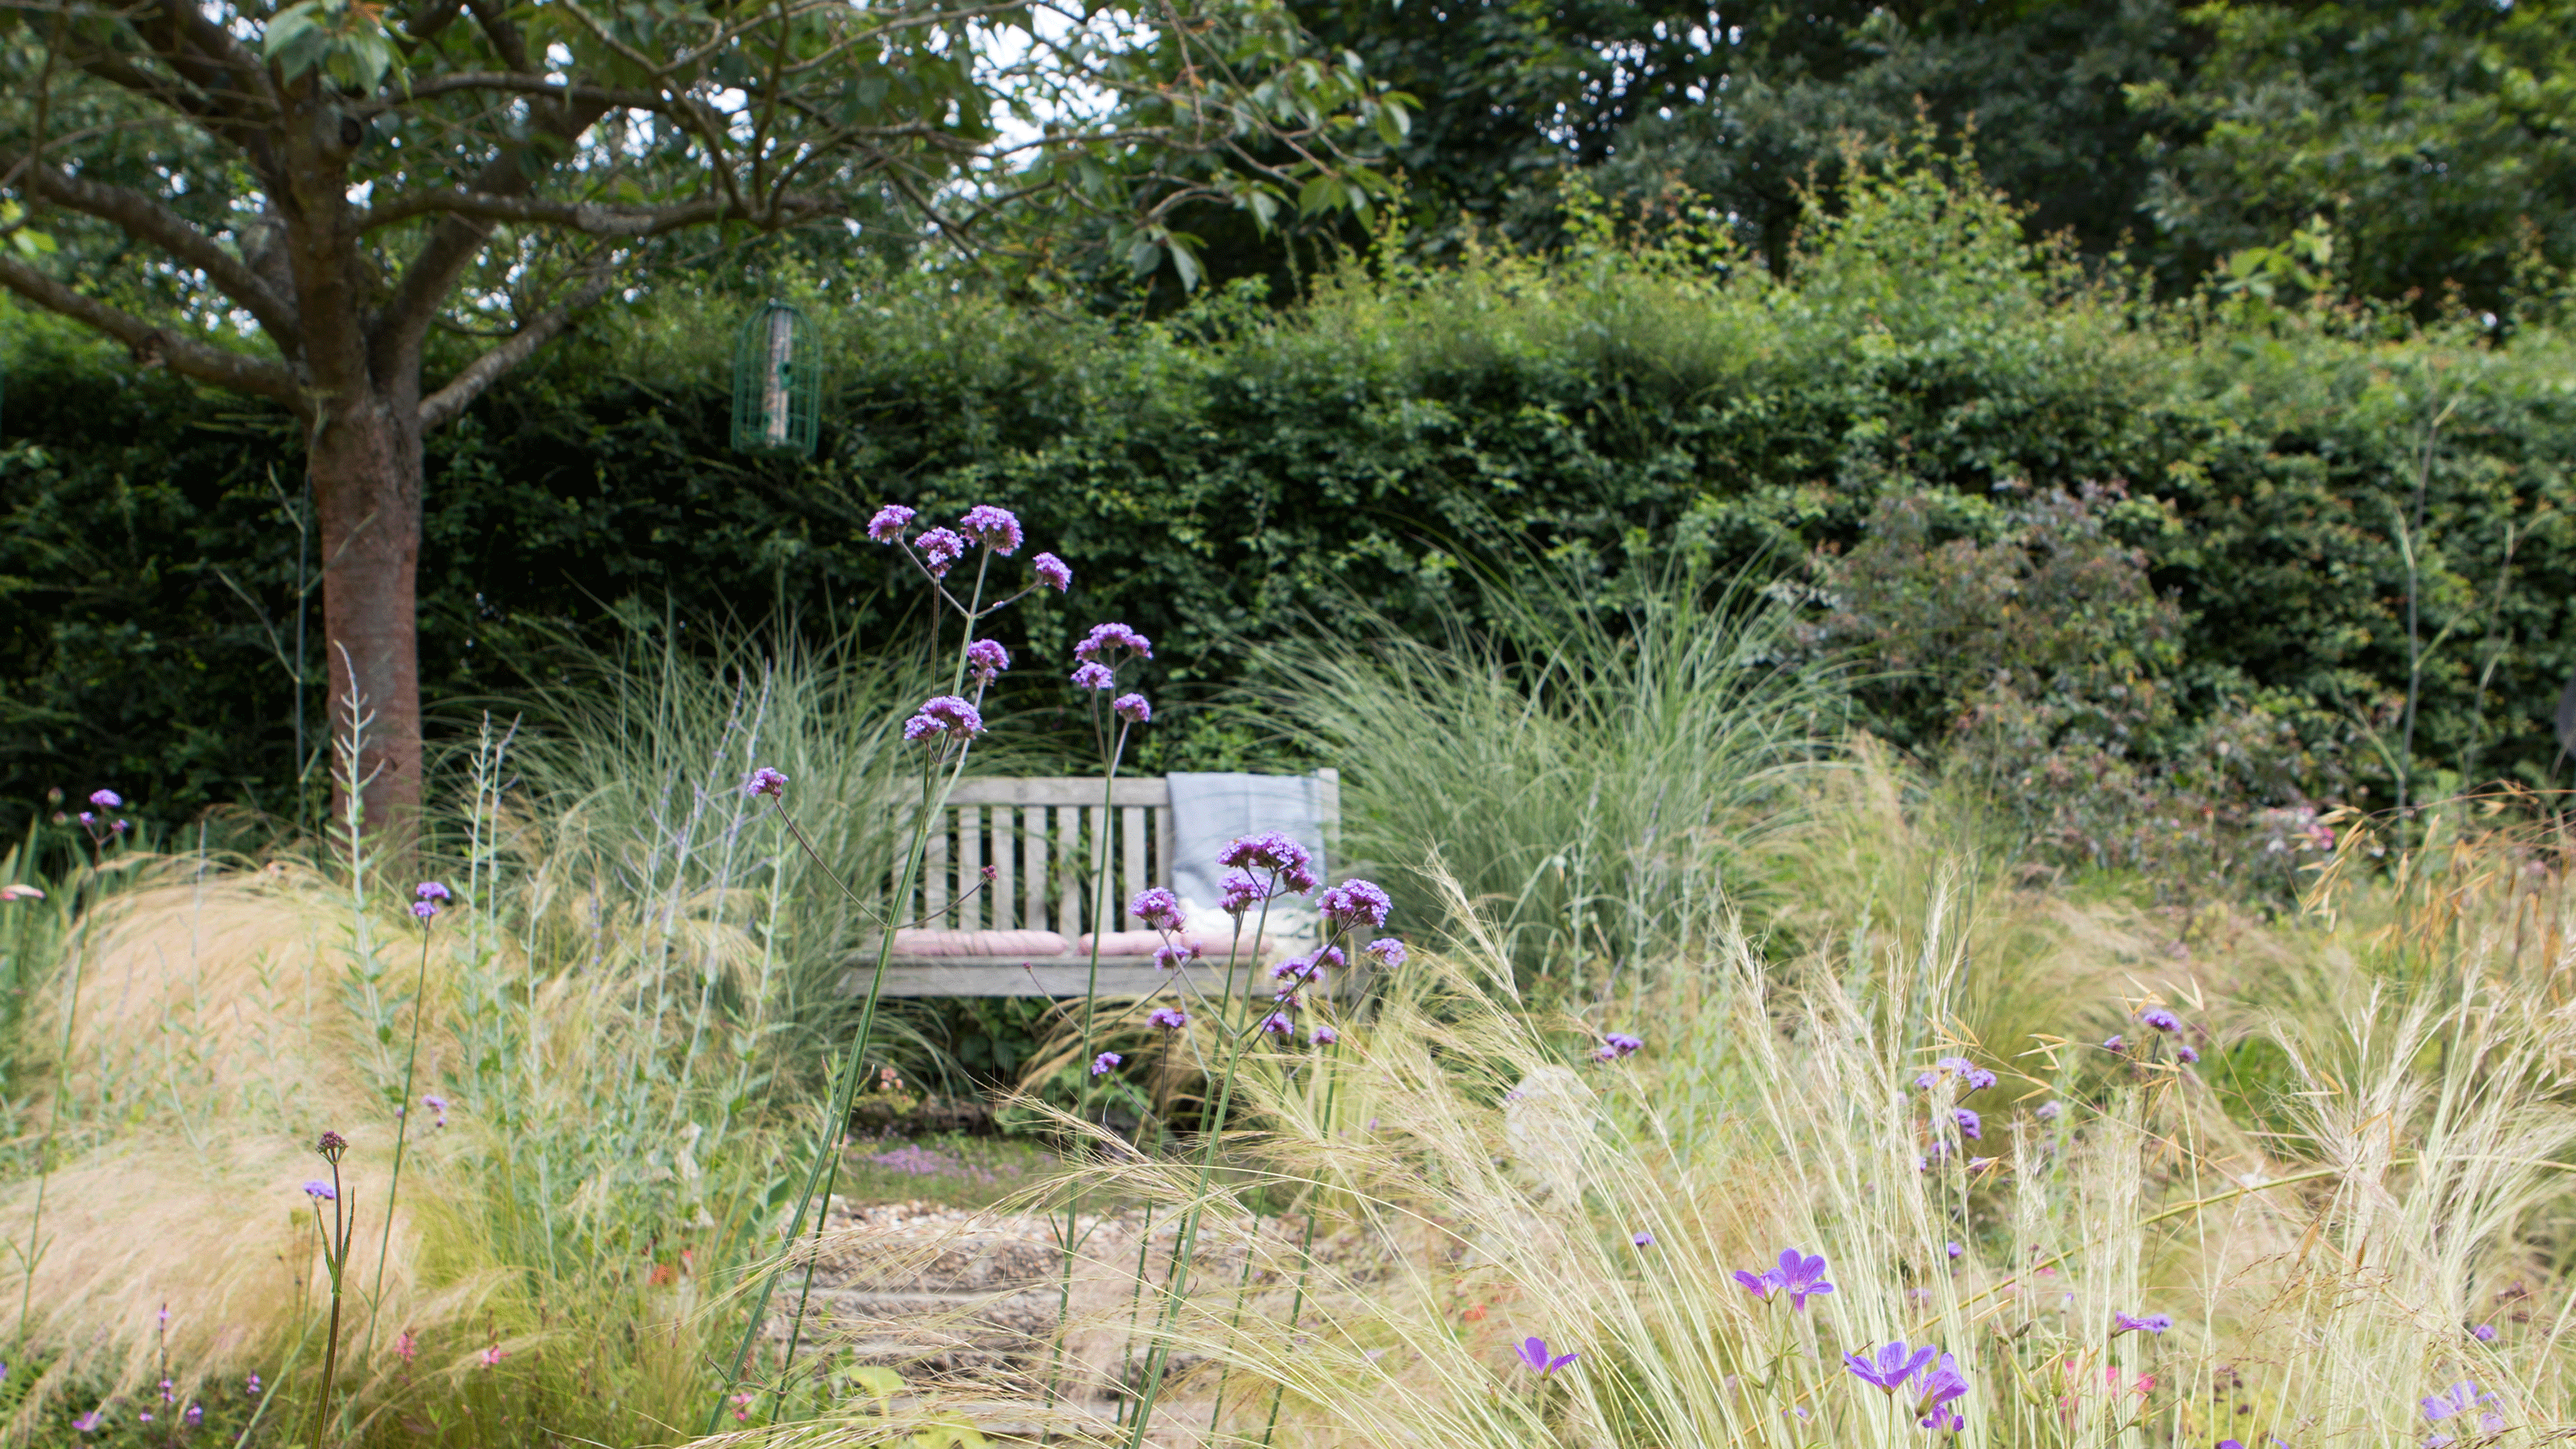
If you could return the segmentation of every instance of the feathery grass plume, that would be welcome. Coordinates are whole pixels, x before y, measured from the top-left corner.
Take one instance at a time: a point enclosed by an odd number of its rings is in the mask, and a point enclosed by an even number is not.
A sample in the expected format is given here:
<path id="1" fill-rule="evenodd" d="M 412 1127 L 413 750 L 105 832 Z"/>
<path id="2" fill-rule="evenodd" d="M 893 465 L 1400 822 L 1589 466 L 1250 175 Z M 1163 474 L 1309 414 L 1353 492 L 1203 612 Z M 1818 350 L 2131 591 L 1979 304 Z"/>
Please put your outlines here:
<path id="1" fill-rule="evenodd" d="M 1711 906 L 1722 894 L 1748 906 L 1760 889 L 1750 870 L 1757 843 L 1795 819 L 1793 781 L 1821 754 L 1818 741 L 1841 726 L 1843 685 L 1831 671 L 1783 667 L 1795 612 L 1745 576 L 1717 583 L 1679 562 L 1666 567 L 1622 608 L 1603 608 L 1551 564 L 1533 563 L 1481 590 L 1490 632 L 1453 617 L 1443 642 L 1425 642 L 1363 613 L 1345 629 L 1257 649 L 1255 664 L 1270 685 L 1254 696 L 1301 747 L 1343 768 L 1345 847 L 1354 863 L 1384 869 L 1404 919 L 1432 929 L 1464 930 L 1431 881 L 1431 858 L 1457 878 L 1522 971 L 1555 970 L 1581 995 L 1605 969 L 1623 994 L 1640 986 L 1634 973 L 1669 957 L 1705 950 L 1722 924 Z"/>

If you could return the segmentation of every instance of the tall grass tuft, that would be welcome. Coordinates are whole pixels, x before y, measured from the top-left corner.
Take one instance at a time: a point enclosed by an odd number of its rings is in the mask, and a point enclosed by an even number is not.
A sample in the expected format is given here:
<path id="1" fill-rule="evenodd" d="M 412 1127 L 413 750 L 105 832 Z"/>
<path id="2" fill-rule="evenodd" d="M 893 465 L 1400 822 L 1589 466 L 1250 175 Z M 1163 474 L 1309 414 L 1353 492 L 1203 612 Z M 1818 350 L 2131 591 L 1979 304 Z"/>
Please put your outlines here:
<path id="1" fill-rule="evenodd" d="M 1404 923 L 1461 931 L 1469 924 L 1435 882 L 1445 872 L 1524 977 L 1552 974 L 1582 996 L 1639 992 L 1653 963 L 1706 950 L 1730 909 L 1755 903 L 1757 844 L 1796 819 L 1794 784 L 1842 722 L 1843 683 L 1831 670 L 1789 664 L 1793 612 L 1742 578 L 1717 583 L 1679 564 L 1622 608 L 1595 604 L 1553 567 L 1533 565 L 1520 576 L 1486 585 L 1485 610 L 1500 623 L 1481 633 L 1455 618 L 1437 644 L 1387 628 L 1305 638 L 1262 650 L 1258 664 L 1276 684 L 1261 700 L 1299 745 L 1345 771 L 1344 845 L 1353 861 L 1386 871 Z"/>

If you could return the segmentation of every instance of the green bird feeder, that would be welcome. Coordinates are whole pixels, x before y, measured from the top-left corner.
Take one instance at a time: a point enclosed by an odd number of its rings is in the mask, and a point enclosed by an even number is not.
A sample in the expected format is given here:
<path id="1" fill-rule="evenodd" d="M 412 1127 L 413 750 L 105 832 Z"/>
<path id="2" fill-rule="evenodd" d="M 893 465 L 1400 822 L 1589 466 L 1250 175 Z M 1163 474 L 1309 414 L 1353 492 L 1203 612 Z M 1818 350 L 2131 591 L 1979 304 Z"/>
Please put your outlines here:
<path id="1" fill-rule="evenodd" d="M 799 310 L 774 299 L 747 318 L 739 334 L 733 364 L 732 445 L 736 451 L 757 456 L 811 456 L 817 443 L 821 366 L 810 324 Z"/>

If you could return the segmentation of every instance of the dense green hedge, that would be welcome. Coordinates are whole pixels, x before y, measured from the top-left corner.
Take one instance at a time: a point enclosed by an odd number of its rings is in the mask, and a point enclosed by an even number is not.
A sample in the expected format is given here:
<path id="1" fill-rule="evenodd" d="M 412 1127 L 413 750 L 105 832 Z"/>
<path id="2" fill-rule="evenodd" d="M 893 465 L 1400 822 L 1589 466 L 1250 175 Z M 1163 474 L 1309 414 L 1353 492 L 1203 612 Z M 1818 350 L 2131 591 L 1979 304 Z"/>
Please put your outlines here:
<path id="1" fill-rule="evenodd" d="M 1680 546 L 1796 567 L 1813 548 L 1863 545 L 1891 499 L 1918 499 L 1908 526 L 1987 547 L 2035 525 L 2027 501 L 2094 484 L 2106 536 L 2141 551 L 2177 619 L 2178 647 L 2124 654 L 2120 670 L 2168 702 L 2113 751 L 2164 759 L 2208 747 L 2207 721 L 2254 712 L 2299 736 L 2291 777 L 2311 789 L 2385 789 L 2408 680 L 2407 573 L 2393 535 L 2429 456 L 2419 548 L 2424 642 L 2419 768 L 2544 778 L 2554 760 L 2545 720 L 2571 664 L 2569 466 L 2576 457 L 2576 349 L 2543 327 L 2493 347 L 2473 330 L 2427 333 L 2320 305 L 2286 312 L 2256 297 L 2155 307 L 2026 245 L 2001 205 L 1922 173 L 1859 188 L 1847 219 L 1811 233 L 1785 281 L 1688 234 L 1638 248 L 1583 220 L 1584 245 L 1544 262 L 1493 255 L 1437 275 L 1349 273 L 1284 317 L 1238 295 L 1152 326 L 1034 315 L 923 278 L 829 277 L 802 290 L 836 358 L 822 455 L 805 467 L 754 464 L 725 451 L 727 345 L 740 300 L 662 294 L 558 347 L 433 441 L 424 584 L 425 671 L 448 701 L 506 690 L 541 655 L 531 624 L 796 619 L 898 638 L 903 598 L 859 527 L 877 502 L 1012 504 L 1080 576 L 1013 620 L 1009 641 L 1051 672 L 1080 626 L 1121 616 L 1160 639 L 1158 692 L 1183 705 L 1227 684 L 1247 641 L 1366 606 L 1426 628 L 1443 603 L 1473 604 L 1459 570 L 1530 557 L 1614 580 Z M 113 779 L 159 811 L 288 799 L 293 767 L 294 438 L 279 421 L 146 372 L 48 322 L 0 310 L 8 389 L 0 472 L 0 799 Z M 1888 727 L 1925 744 L 1987 686 L 1980 661 L 1943 657 L 1944 692 L 1879 701 Z M 1178 711 L 1149 764 L 1235 760 L 1258 747 L 1210 711 Z M 1043 727 L 1062 697 L 1041 677 L 1026 681 L 1011 717 Z M 2081 597 L 2042 605 L 2079 647 L 2095 625 Z"/>

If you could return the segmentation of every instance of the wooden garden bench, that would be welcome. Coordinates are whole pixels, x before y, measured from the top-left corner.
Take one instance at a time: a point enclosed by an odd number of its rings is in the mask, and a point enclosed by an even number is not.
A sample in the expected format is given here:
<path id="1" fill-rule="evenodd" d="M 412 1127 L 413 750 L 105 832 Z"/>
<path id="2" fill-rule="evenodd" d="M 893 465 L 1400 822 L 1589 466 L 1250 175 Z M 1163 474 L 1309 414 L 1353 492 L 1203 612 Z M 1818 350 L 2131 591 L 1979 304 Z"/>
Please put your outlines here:
<path id="1" fill-rule="evenodd" d="M 1147 886 L 1172 886 L 1174 829 L 1171 783 L 1151 776 L 1117 779 L 1105 806 L 1102 777 L 984 778 L 960 781 L 928 846 L 921 888 L 902 917 L 926 923 L 925 930 L 899 932 L 882 993 L 888 996 L 1083 996 L 1091 970 L 1086 932 L 1095 928 L 1087 876 L 1093 841 L 1106 837 L 1110 846 L 1110 933 L 1143 932 L 1143 923 L 1125 914 L 1128 902 Z M 1143 939 L 1108 940 L 1131 954 L 1102 954 L 1098 988 L 1103 995 L 1142 996 L 1165 987 L 1172 976 L 1156 968 Z M 1328 836 L 1339 826 L 1339 772 L 1325 768 L 1311 776 Z M 876 957 L 872 948 L 852 958 L 842 989 L 864 994 Z M 1221 964 L 1224 941 L 1202 943 Z"/>

